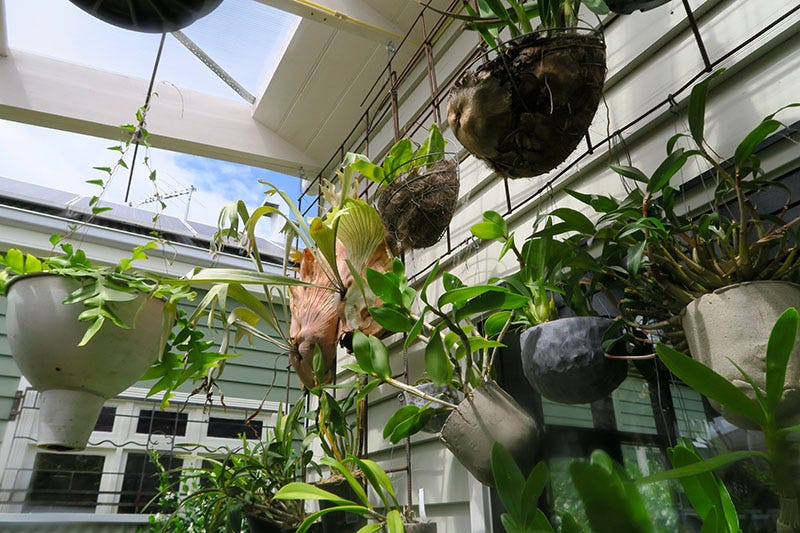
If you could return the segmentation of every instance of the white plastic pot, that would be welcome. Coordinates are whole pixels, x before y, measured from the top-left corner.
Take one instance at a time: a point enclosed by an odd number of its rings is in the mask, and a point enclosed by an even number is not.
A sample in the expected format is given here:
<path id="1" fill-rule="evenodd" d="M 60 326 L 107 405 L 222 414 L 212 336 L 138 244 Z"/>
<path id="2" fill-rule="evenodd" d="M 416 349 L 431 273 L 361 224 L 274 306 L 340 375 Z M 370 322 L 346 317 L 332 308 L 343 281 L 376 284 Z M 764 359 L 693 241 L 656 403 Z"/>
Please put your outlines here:
<path id="1" fill-rule="evenodd" d="M 777 318 L 789 307 L 800 307 L 800 286 L 786 282 L 768 281 L 759 281 L 732 285 L 704 295 L 690 303 L 684 310 L 682 324 L 692 357 L 700 361 L 730 381 L 749 396 L 755 399 L 755 393 L 731 360 L 750 375 L 759 388 L 765 390 L 765 357 L 769 336 Z M 795 347 L 787 367 L 784 396 L 778 408 L 779 419 L 783 422 L 800 423 L 800 342 Z M 723 408 L 712 400 L 711 405 L 733 424 L 745 428 L 754 428 L 748 420 Z"/>
<path id="2" fill-rule="evenodd" d="M 125 330 L 107 323 L 84 347 L 77 347 L 89 325 L 78 320 L 78 315 L 87 308 L 82 304 L 65 304 L 61 303 L 80 285 L 74 280 L 47 274 L 37 274 L 17 277 L 7 285 L 7 301 L 6 329 L 12 355 L 21 372 L 34 388 L 41 392 L 41 408 L 39 414 L 38 446 L 58 450 L 79 450 L 85 447 L 106 399 L 116 396 L 138 380 L 163 351 L 162 328 L 164 313 L 164 301 L 141 295 L 132 301 L 113 304 L 115 311 L 131 329 Z"/>

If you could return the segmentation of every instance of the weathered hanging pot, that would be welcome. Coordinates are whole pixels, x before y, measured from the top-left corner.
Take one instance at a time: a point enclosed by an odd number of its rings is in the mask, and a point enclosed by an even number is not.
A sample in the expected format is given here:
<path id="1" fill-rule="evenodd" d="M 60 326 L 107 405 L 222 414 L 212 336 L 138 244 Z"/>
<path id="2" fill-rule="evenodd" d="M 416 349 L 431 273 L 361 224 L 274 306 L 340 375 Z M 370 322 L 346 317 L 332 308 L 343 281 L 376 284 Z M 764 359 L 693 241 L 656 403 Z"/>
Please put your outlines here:
<path id="1" fill-rule="evenodd" d="M 607 5 L 611 11 L 620 14 L 630 14 L 637 10 L 642 11 L 646 11 L 662 5 L 668 3 L 670 0 L 606 0 Z"/>
<path id="2" fill-rule="evenodd" d="M 543 323 L 527 329 L 521 335 L 521 354 L 524 373 L 530 384 L 543 396 L 555 402 L 571 404 L 588 403 L 604 398 L 616 388 L 627 376 L 628 365 L 626 360 L 612 359 L 607 358 L 602 348 L 602 337 L 614 321 L 608 318 L 594 317 L 567 317 Z"/>
<path id="3" fill-rule="evenodd" d="M 429 169 L 419 174 L 404 174 L 400 176 L 381 192 L 377 202 L 377 208 L 387 233 L 393 252 L 397 254 L 404 250 L 430 247 L 439 241 L 450 222 L 455 211 L 459 192 L 459 180 L 457 162 L 449 157 L 433 163 Z"/>
<path id="4" fill-rule="evenodd" d="M 448 122 L 459 142 L 471 153 L 484 161 L 499 174 L 513 178 L 536 176 L 548 172 L 566 159 L 584 137 L 592 121 L 601 97 L 606 72 L 605 45 L 599 34 L 564 33 L 548 37 L 537 33 L 524 36 L 504 45 L 495 58 L 477 68 L 462 75 L 451 90 L 447 105 Z"/>
<path id="5" fill-rule="evenodd" d="M 773 325 L 782 312 L 791 307 L 800 308 L 800 285 L 777 281 L 758 281 L 737 284 L 721 288 L 694 300 L 684 310 L 682 324 L 692 357 L 700 361 L 730 381 L 751 398 L 755 398 L 755 393 L 733 363 L 741 367 L 763 391 L 766 385 L 765 360 L 767 344 Z M 778 407 L 778 421 L 782 424 L 795 424 L 800 422 L 800 342 L 795 346 L 787 368 L 784 395 Z M 750 429 L 755 427 L 747 419 L 728 411 L 712 400 L 711 404 L 726 419 L 737 426 Z"/>
<path id="6" fill-rule="evenodd" d="M 495 441 L 501 443 L 511 454 L 525 473 L 533 467 L 541 430 L 536 421 L 509 395 L 496 382 L 487 382 L 468 395 L 448 417 L 441 431 L 440 439 L 444 444 L 479 482 L 493 487 L 494 483 L 491 467 L 491 450 Z"/>
<path id="7" fill-rule="evenodd" d="M 163 351 L 165 341 L 162 337 L 164 302 L 142 294 L 129 302 L 113 302 L 109 304 L 124 323 L 132 326 L 127 330 L 111 325 L 104 327 L 84 346 L 78 346 L 87 328 L 87 323 L 78 320 L 78 315 L 86 308 L 80 304 L 61 304 L 79 285 L 77 281 L 49 274 L 32 274 L 15 278 L 7 284 L 7 301 L 6 330 L 11 353 L 22 374 L 41 395 L 41 408 L 39 412 L 38 447 L 58 450 L 81 450 L 85 447 L 106 399 L 116 396 L 139 379 Z"/>
<path id="8" fill-rule="evenodd" d="M 91 15 L 103 21 L 125 29 L 149 33 L 157 33 L 172 32 L 183 28 L 208 14 L 219 6 L 223 0 L 69 0 L 74 4 Z"/>

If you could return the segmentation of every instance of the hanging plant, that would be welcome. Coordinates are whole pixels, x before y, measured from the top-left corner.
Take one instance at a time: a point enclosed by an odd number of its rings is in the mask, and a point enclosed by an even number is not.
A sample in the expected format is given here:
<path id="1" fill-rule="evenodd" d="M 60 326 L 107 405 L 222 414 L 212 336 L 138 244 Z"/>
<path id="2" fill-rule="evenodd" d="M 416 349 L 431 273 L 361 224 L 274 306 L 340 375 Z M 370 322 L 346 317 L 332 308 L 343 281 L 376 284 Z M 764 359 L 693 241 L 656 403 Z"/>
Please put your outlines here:
<path id="1" fill-rule="evenodd" d="M 448 122 L 457 139 L 472 154 L 485 162 L 500 175 L 514 178 L 536 176 L 549 171 L 565 160 L 586 134 L 601 98 L 606 69 L 604 40 L 597 32 L 578 30 L 578 12 L 582 3 L 596 13 L 606 13 L 609 8 L 600 0 L 567 0 L 527 3 L 511 0 L 479 2 L 477 11 L 465 2 L 466 15 L 446 14 L 467 21 L 467 27 L 479 31 L 484 42 L 491 50 L 484 58 L 489 60 L 476 69 L 465 72 L 456 82 L 450 92 L 447 107 Z M 501 30 L 512 37 L 506 43 L 500 39 Z M 536 28 L 531 21 L 538 18 L 540 24 Z"/>
<path id="2" fill-rule="evenodd" d="M 415 152 L 411 140 L 407 138 L 401 139 L 392 147 L 381 165 L 374 164 L 366 156 L 359 154 L 347 154 L 353 159 L 352 168 L 379 185 L 377 208 L 384 226 L 393 252 L 398 254 L 404 250 L 430 247 L 439 241 L 450 222 L 455 211 L 459 192 L 458 166 L 455 160 L 445 156 L 445 142 L 437 125 L 432 124 L 427 139 Z"/>
<path id="3" fill-rule="evenodd" d="M 69 0 L 74 4 L 91 15 L 103 21 L 128 30 L 150 33 L 162 33 L 173 32 L 185 27 L 207 15 L 219 6 L 223 0 Z"/>

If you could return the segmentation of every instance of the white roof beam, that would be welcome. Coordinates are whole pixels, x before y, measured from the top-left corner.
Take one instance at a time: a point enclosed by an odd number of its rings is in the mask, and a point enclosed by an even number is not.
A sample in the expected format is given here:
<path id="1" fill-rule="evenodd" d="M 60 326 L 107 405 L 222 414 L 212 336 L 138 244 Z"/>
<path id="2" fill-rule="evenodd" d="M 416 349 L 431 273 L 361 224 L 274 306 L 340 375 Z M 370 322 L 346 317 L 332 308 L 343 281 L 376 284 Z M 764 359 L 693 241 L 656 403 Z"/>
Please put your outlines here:
<path id="1" fill-rule="evenodd" d="M 115 139 L 119 137 L 119 125 L 135 122 L 134 112 L 144 103 L 148 84 L 146 80 L 106 72 L 12 49 L 8 56 L 0 59 L 0 118 L 74 132 Z M 152 145 L 159 148 L 231 161 L 270 169 L 292 175 L 319 170 L 318 163 L 252 117 L 252 105 L 219 98 L 192 91 L 156 84 L 147 123 Z"/>
<path id="2" fill-rule="evenodd" d="M 406 32 L 402 30 L 376 10 L 361 0 L 257 0 L 267 5 L 334 28 L 340 30 L 349 32 L 375 41 L 384 44 L 391 40 L 398 41 L 402 40 Z"/>
<path id="3" fill-rule="evenodd" d="M 8 42 L 7 25 L 5 7 L 5 0 L 0 0 L 0 57 L 4 57 L 8 55 Z"/>

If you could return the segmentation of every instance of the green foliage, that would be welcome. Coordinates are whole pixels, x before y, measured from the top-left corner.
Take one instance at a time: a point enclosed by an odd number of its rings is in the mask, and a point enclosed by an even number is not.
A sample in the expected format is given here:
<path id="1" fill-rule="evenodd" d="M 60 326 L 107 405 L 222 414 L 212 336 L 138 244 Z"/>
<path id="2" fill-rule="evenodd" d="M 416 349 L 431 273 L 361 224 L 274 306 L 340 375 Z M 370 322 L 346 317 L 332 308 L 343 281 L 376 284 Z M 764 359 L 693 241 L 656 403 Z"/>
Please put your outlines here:
<path id="1" fill-rule="evenodd" d="M 658 356 L 673 374 L 705 396 L 721 404 L 724 408 L 746 417 L 762 431 L 767 445 L 767 452 L 743 451 L 731 452 L 702 460 L 684 440 L 673 454 L 673 469 L 646 477 L 638 482 L 643 483 L 668 479 L 687 479 L 691 488 L 686 491 L 699 513 L 704 512 L 709 522 L 709 531 L 738 531 L 728 493 L 718 482 L 707 475 L 714 470 L 741 460 L 759 457 L 767 461 L 783 506 L 795 501 L 797 472 L 794 467 L 796 450 L 792 443 L 796 438 L 797 426 L 786 426 L 777 416 L 778 404 L 785 387 L 785 374 L 790 354 L 796 342 L 800 317 L 796 308 L 789 308 L 778 318 L 769 338 L 766 355 L 766 391 L 760 390 L 749 375 L 740 369 L 744 381 L 753 387 L 755 399 L 750 398 L 726 380 L 701 363 L 662 344 L 656 347 Z M 796 516 L 796 509 L 781 510 L 781 516 Z M 792 528 L 800 527 L 800 523 L 796 521 L 786 526 Z"/>
<path id="2" fill-rule="evenodd" d="M 492 49 L 502 43 L 500 34 L 505 31 L 513 38 L 539 31 L 545 31 L 547 35 L 577 27 L 580 20 L 580 7 L 584 6 L 596 15 L 609 13 L 609 8 L 603 0 L 543 0 L 529 1 L 507 0 L 477 0 L 477 10 L 471 2 L 463 1 L 464 13 L 441 11 L 420 0 L 416 1 L 435 12 L 466 22 L 466 28 L 479 32 L 482 38 Z"/>
<path id="3" fill-rule="evenodd" d="M 526 479 L 511 455 L 500 443 L 495 442 L 492 449 L 491 464 L 493 474 L 500 499 L 507 512 L 502 515 L 501 519 L 505 529 L 509 533 L 526 533 L 554 531 L 546 516 L 538 507 L 537 503 L 546 486 L 549 474 L 546 464 L 542 462 L 538 463 Z"/>
<path id="4" fill-rule="evenodd" d="M 800 235 L 795 227 L 800 218 L 786 219 L 783 212 L 777 214 L 763 212 L 750 200 L 753 194 L 769 189 L 784 188 L 767 175 L 755 150 L 766 137 L 784 125 L 775 119 L 775 113 L 766 117 L 741 140 L 730 159 L 720 156 L 706 140 L 705 108 L 710 83 L 721 70 L 694 86 L 688 101 L 689 133 L 674 134 L 666 143 L 667 156 L 650 175 L 633 166 L 611 166 L 614 171 L 635 186 L 624 199 L 570 191 L 571 195 L 591 208 L 599 216 L 596 225 L 570 224 L 572 229 L 602 248 L 600 259 L 606 273 L 624 288 L 625 296 L 620 303 L 622 318 L 635 329 L 654 330 L 667 342 L 680 349 L 685 346 L 679 316 L 687 304 L 701 295 L 734 283 L 761 280 L 800 281 Z M 711 212 L 698 214 L 686 213 L 678 207 L 679 189 L 675 179 L 690 160 L 710 168 L 715 186 Z M 571 216 L 578 216 L 578 211 L 569 211 Z M 781 109 L 800 105 L 791 104 Z"/>
<path id="5" fill-rule="evenodd" d="M 335 505 L 319 511 L 308 516 L 297 529 L 297 533 L 305 533 L 315 521 L 326 514 L 334 512 L 348 512 L 363 515 L 377 523 L 365 526 L 361 531 L 378 531 L 385 526 L 387 533 L 401 533 L 405 531 L 401 514 L 402 510 L 394 491 L 391 481 L 385 471 L 374 461 L 348 456 L 341 460 L 336 460 L 330 457 L 323 458 L 322 462 L 331 468 L 332 472 L 343 477 L 356 496 L 357 501 L 347 500 L 311 484 L 298 482 L 291 483 L 283 487 L 276 493 L 275 498 L 281 500 L 327 500 Z M 368 485 L 380 499 L 383 509 L 379 512 L 371 503 L 361 482 L 351 473 L 355 470 L 361 472 Z"/>
<path id="6" fill-rule="evenodd" d="M 574 210 L 562 208 L 554 211 L 545 218 L 538 218 L 533 224 L 531 236 L 527 237 L 521 249 L 517 247 L 514 233 L 509 233 L 508 224 L 498 212 L 488 211 L 483 214 L 483 221 L 470 227 L 472 234 L 479 239 L 502 243 L 499 260 L 511 251 L 518 262 L 518 270 L 509 275 L 497 280 L 515 296 L 524 300 L 525 304 L 517 308 L 512 327 L 521 330 L 557 318 L 555 295 L 560 295 L 566 305 L 580 316 L 593 315 L 591 299 L 600 288 L 601 265 L 591 256 L 581 242 L 581 235 L 574 232 L 591 230 L 595 227 L 588 218 Z M 568 237 L 561 235 L 567 232 L 574 233 Z M 554 223 L 554 218 L 562 221 Z M 494 309 L 504 309 L 501 305 Z"/>
<path id="7" fill-rule="evenodd" d="M 432 124 L 429 129 L 428 137 L 415 151 L 409 138 L 400 139 L 390 148 L 381 165 L 373 164 L 366 155 L 352 153 L 348 153 L 345 158 L 345 168 L 356 171 L 371 181 L 383 186 L 389 186 L 403 174 L 414 176 L 426 172 L 431 165 L 444 158 L 445 141 L 437 124 Z"/>
<path id="8" fill-rule="evenodd" d="M 189 522 L 198 531 L 247 531 L 241 524 L 247 515 L 255 516 L 284 528 L 296 528 L 306 518 L 303 503 L 276 499 L 275 495 L 281 487 L 289 485 L 302 477 L 307 467 L 314 465 L 309 447 L 310 441 L 305 432 L 301 418 L 303 403 L 298 403 L 286 414 L 278 413 L 274 429 L 268 429 L 263 441 L 251 443 L 243 436 L 241 448 L 228 449 L 222 458 L 209 457 L 205 459 L 209 466 L 182 470 L 177 486 L 168 483 L 160 485 L 160 497 L 173 500 L 181 487 L 187 492 L 175 502 L 175 510 L 152 525 L 155 531 L 165 532 L 182 531 L 181 526 Z"/>

